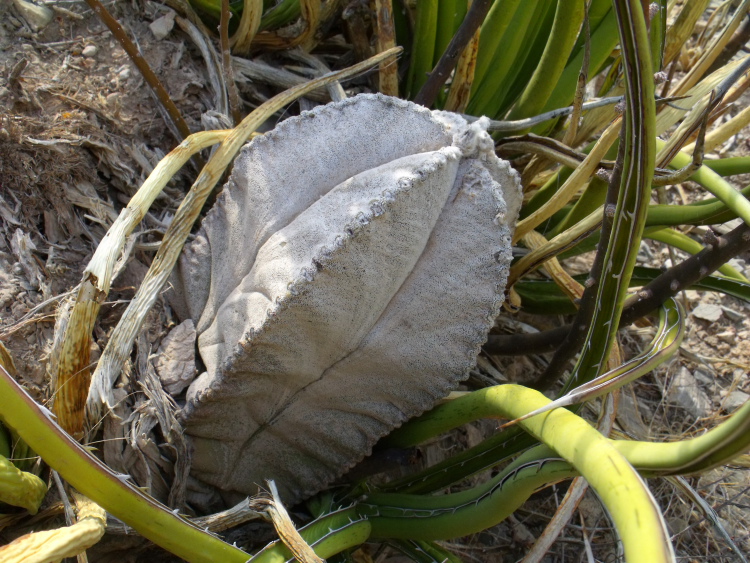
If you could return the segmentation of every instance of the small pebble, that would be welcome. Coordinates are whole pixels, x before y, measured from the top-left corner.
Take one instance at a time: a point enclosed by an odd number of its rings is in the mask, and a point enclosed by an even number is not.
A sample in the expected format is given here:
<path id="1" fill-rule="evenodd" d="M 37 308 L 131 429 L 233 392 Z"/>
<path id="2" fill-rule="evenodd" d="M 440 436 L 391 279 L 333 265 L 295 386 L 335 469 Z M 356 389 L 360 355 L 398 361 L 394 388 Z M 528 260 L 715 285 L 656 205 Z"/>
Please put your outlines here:
<path id="1" fill-rule="evenodd" d="M 697 291 L 693 290 L 686 290 L 685 293 L 687 299 L 691 302 L 695 302 L 699 301 L 701 297 L 701 293 Z"/>
<path id="2" fill-rule="evenodd" d="M 729 394 L 727 398 L 723 401 L 723 407 L 724 411 L 729 412 L 733 411 L 741 406 L 750 399 L 750 395 L 742 391 L 736 390 Z"/>
<path id="3" fill-rule="evenodd" d="M 696 379 L 701 383 L 706 386 L 711 387 L 715 384 L 715 379 L 713 375 L 709 372 L 704 370 L 705 369 L 697 368 L 693 374 Z"/>
<path id="4" fill-rule="evenodd" d="M 694 309 L 693 309 L 692 313 L 694 317 L 711 322 L 715 322 L 719 320 L 723 313 L 721 306 L 710 304 L 701 304 Z"/>
<path id="5" fill-rule="evenodd" d="M 84 57 L 91 58 L 95 56 L 98 52 L 98 48 L 94 45 L 87 45 L 82 51 L 81 53 Z"/>
<path id="6" fill-rule="evenodd" d="M 733 331 L 723 331 L 716 335 L 720 340 L 728 344 L 732 345 L 736 343 L 735 335 Z"/>
<path id="7" fill-rule="evenodd" d="M 118 78 L 123 81 L 127 80 L 130 76 L 131 72 L 129 67 L 125 66 L 127 67 L 122 68 L 118 73 Z"/>
<path id="8" fill-rule="evenodd" d="M 15 4 L 18 11 L 27 22 L 34 32 L 38 32 L 48 25 L 52 20 L 54 16 L 54 12 L 48 7 L 35 4 L 25 0 L 15 0 Z"/>
<path id="9" fill-rule="evenodd" d="M 162 40 L 168 36 L 174 26 L 176 13 L 170 10 L 167 14 L 152 22 L 149 27 L 154 36 L 158 40 Z"/>
<path id="10" fill-rule="evenodd" d="M 667 391 L 667 400 L 672 404 L 678 405 L 697 418 L 707 417 L 712 412 L 712 405 L 710 399 L 697 383 L 696 380 L 687 368 L 683 367 L 673 378 Z"/>
<path id="11" fill-rule="evenodd" d="M 745 319 L 745 315 L 740 312 L 725 306 L 720 306 L 723 312 L 730 320 L 737 321 L 741 321 Z"/>

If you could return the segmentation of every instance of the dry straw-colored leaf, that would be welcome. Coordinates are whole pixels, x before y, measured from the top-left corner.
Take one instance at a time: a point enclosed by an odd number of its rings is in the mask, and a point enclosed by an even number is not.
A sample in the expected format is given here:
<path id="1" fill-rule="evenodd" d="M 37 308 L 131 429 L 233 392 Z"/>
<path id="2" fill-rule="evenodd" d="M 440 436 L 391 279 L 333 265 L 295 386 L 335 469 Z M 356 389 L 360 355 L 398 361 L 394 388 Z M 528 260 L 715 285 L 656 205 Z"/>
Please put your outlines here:
<path id="1" fill-rule="evenodd" d="M 106 512 L 100 507 L 91 501 L 79 495 L 75 495 L 78 515 L 78 521 L 74 525 L 53 530 L 36 532 L 22 536 L 6 546 L 0 547 L 0 560 L 6 563 L 51 563 L 58 562 L 67 557 L 73 557 L 81 553 L 99 541 L 105 532 L 106 524 Z"/>

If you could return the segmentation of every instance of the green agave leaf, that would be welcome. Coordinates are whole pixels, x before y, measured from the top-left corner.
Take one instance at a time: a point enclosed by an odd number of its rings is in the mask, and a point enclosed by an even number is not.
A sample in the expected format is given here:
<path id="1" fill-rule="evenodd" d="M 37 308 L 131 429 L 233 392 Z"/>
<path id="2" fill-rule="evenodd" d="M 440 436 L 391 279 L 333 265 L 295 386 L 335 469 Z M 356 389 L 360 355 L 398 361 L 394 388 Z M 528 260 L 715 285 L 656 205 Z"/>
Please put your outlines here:
<path id="1" fill-rule="evenodd" d="M 503 30 L 502 24 L 493 18 L 486 26 L 482 27 L 477 65 L 479 72 L 475 74 L 475 83 L 467 109 L 468 114 L 498 117 L 504 114 L 510 104 L 506 102 L 507 98 L 513 99 L 530 78 L 546 44 L 546 37 L 552 24 L 555 3 L 547 0 L 526 0 L 515 9 L 512 2 L 503 3 L 508 9 L 507 13 L 493 10 L 490 15 L 496 13 L 501 17 L 508 17 L 512 14 L 509 25 L 505 26 L 501 39 L 488 41 L 489 47 L 483 47 L 485 37 L 492 37 L 496 30 Z M 516 82 L 520 83 L 512 97 L 510 92 Z M 495 51 L 491 52 L 491 45 L 495 45 Z"/>
<path id="2" fill-rule="evenodd" d="M 556 9 L 553 23 L 540 60 L 531 61 L 535 64 L 533 73 L 524 87 L 519 99 L 509 114 L 508 119 L 512 120 L 524 118 L 538 113 L 543 110 L 565 67 L 565 62 L 573 48 L 585 15 L 585 5 L 578 0 L 559 0 Z"/>
<path id="3" fill-rule="evenodd" d="M 474 78 L 474 94 L 490 68 L 494 77 L 507 71 L 509 65 L 501 67 L 496 59 L 497 52 L 502 52 L 500 46 L 503 41 L 508 41 L 506 31 L 515 29 L 510 24 L 517 23 L 516 12 L 521 0 L 495 0 L 482 25 L 480 35 L 480 47 L 478 52 Z M 532 12 L 528 11 L 529 18 Z M 521 28 L 514 31 L 521 31 Z"/>
<path id="4" fill-rule="evenodd" d="M 433 69 L 438 23 L 438 0 L 423 0 L 418 3 L 416 12 L 414 37 L 412 45 L 412 55 L 406 89 L 406 97 L 410 99 L 416 95 L 426 80 L 429 72 Z"/>
<path id="5" fill-rule="evenodd" d="M 685 234 L 674 229 L 657 227 L 658 228 L 649 228 L 644 231 L 644 237 L 664 243 L 689 253 L 696 254 L 703 250 L 703 245 L 699 242 Z M 733 278 L 739 281 L 748 282 L 746 278 L 734 268 L 728 264 L 725 264 L 717 270 L 722 274 L 727 277 Z"/>
<path id="6" fill-rule="evenodd" d="M 575 306 L 553 281 L 525 280 L 517 283 L 514 287 L 522 299 L 522 308 L 523 312 L 542 315 L 559 314 L 575 314 L 577 310 Z M 697 284 L 693 285 L 690 289 L 719 292 L 750 302 L 750 284 L 737 280 L 715 276 L 708 276 Z M 634 287 L 645 285 L 663 273 L 660 269 L 636 266 L 629 286 Z M 583 284 L 588 276 L 586 274 L 573 277 Z"/>
<path id="7" fill-rule="evenodd" d="M 588 4 L 588 14 L 590 30 L 592 34 L 596 32 L 607 15 L 611 14 L 612 6 L 611 0 L 591 0 Z M 579 56 L 579 53 L 583 48 L 586 38 L 581 34 L 578 38 L 573 49 L 572 54 L 567 64 L 572 64 L 575 57 Z M 579 66 L 580 69 L 580 61 Z"/>
<path id="8" fill-rule="evenodd" d="M 301 12 L 299 0 L 282 0 L 277 4 L 270 3 L 272 7 L 267 6 L 268 2 L 264 2 L 264 13 L 261 19 L 260 30 L 275 29 L 286 25 L 294 21 L 299 17 Z"/>
<path id="9" fill-rule="evenodd" d="M 279 28 L 292 22 L 300 16 L 299 0 L 282 0 L 277 4 L 270 0 L 264 0 L 264 13 L 261 20 L 260 30 Z M 221 0 L 189 0 L 190 5 L 205 19 L 210 26 L 218 26 L 221 15 Z M 244 5 L 244 0 L 230 0 L 229 9 L 233 16 L 230 20 L 229 29 L 230 33 L 234 32 L 238 26 Z"/>
<path id="10" fill-rule="evenodd" d="M 602 18 L 596 28 L 591 21 L 591 31 L 589 77 L 593 77 L 604 69 L 612 53 L 618 42 L 617 21 L 614 13 L 610 9 Z M 555 108 L 568 106 L 572 102 L 577 84 L 578 75 L 582 66 L 584 52 L 582 48 L 578 49 L 566 66 L 542 111 L 548 111 Z"/>

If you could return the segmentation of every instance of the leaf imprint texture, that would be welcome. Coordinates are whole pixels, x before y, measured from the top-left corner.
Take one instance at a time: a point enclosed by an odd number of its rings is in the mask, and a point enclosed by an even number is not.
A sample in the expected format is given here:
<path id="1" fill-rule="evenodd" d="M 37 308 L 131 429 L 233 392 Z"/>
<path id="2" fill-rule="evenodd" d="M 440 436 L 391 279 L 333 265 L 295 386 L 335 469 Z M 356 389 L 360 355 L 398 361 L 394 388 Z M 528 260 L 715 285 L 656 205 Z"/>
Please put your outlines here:
<path id="1" fill-rule="evenodd" d="M 363 95 L 320 107 L 283 122 L 273 131 L 250 142 L 236 160 L 231 178 L 193 241 L 185 250 L 174 278 L 176 313 L 195 322 L 200 356 L 207 370 L 189 385 L 183 419 L 194 446 L 192 477 L 224 493 L 253 494 L 267 479 L 274 479 L 285 502 L 295 502 L 320 490 L 369 454 L 376 441 L 410 418 L 426 411 L 467 377 L 502 302 L 511 253 L 511 237 L 521 202 L 520 181 L 508 163 L 497 158 L 483 118 L 471 125 L 455 114 L 431 111 L 411 103 L 377 94 Z"/>

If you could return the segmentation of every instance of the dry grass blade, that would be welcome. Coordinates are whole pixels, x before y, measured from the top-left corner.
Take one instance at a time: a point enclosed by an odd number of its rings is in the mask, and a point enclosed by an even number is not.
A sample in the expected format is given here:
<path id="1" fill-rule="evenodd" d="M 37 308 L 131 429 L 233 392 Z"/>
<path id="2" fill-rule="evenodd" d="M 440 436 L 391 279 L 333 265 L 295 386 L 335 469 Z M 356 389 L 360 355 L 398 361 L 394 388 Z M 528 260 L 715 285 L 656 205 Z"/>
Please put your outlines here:
<path id="1" fill-rule="evenodd" d="M 244 59 L 239 57 L 233 57 L 233 65 L 236 80 L 246 83 L 251 84 L 255 81 L 273 85 L 283 89 L 291 88 L 306 83 L 306 79 L 301 76 L 284 69 L 275 67 L 261 61 Z M 327 103 L 331 101 L 330 97 L 327 93 L 325 87 L 321 87 L 306 94 L 305 96 L 314 101 L 322 103 Z"/>
<path id="2" fill-rule="evenodd" d="M 689 71 L 671 93 L 673 95 L 681 95 L 689 91 L 701 78 L 720 54 L 723 49 L 729 41 L 750 9 L 750 0 L 744 0 L 735 12 L 732 18 L 726 25 L 719 35 L 717 35 L 703 53 L 697 63 L 693 65 Z"/>
<path id="3" fill-rule="evenodd" d="M 266 510 L 272 521 L 278 535 L 285 546 L 290 550 L 293 555 L 295 560 L 301 563 L 324 563 L 324 560 L 317 556 L 313 549 L 302 537 L 295 527 L 279 496 L 277 488 L 274 481 L 268 481 L 268 485 L 271 493 L 271 498 L 268 502 Z"/>
<path id="4" fill-rule="evenodd" d="M 694 131 L 696 126 L 699 128 L 698 135 L 694 148 L 692 158 L 690 162 L 675 172 L 664 175 L 655 176 L 652 182 L 652 186 L 657 187 L 684 182 L 702 167 L 704 155 L 704 142 L 709 116 L 716 103 L 713 90 L 705 105 L 701 104 L 698 106 L 703 113 L 691 113 L 661 150 L 657 153 L 656 160 L 657 167 L 664 167 L 671 163 L 685 142 Z M 660 203 L 664 203 L 666 199 L 662 189 L 658 194 Z"/>
<path id="5" fill-rule="evenodd" d="M 88 419 L 93 425 L 99 421 L 103 403 L 109 403 L 112 386 L 132 348 L 135 338 L 146 315 L 151 308 L 171 273 L 185 241 L 207 198 L 236 154 L 252 133 L 271 115 L 295 99 L 321 86 L 356 75 L 400 53 L 401 48 L 394 48 L 346 69 L 319 78 L 280 94 L 263 104 L 227 135 L 193 185 L 190 191 L 178 209 L 165 235 L 161 246 L 141 286 L 115 329 L 92 378 L 87 405 Z"/>
<path id="6" fill-rule="evenodd" d="M 565 206 L 570 200 L 584 185 L 592 175 L 607 152 L 618 136 L 622 122 L 619 119 L 604 131 L 597 143 L 586 158 L 575 170 L 549 201 L 517 225 L 514 240 L 518 240 Z"/>
<path id="7" fill-rule="evenodd" d="M 263 0 L 245 0 L 238 29 L 235 33 L 229 40 L 229 44 L 232 46 L 235 53 L 243 55 L 249 53 L 252 42 L 256 35 L 260 26 L 263 9 Z"/>
<path id="8" fill-rule="evenodd" d="M 654 185 L 660 186 L 684 181 L 701 166 L 704 150 L 703 142 L 705 138 L 705 132 L 709 115 L 712 110 L 719 101 L 715 99 L 713 90 L 709 95 L 701 100 L 686 117 L 664 146 L 658 152 L 656 158 L 656 166 L 660 168 L 667 166 L 696 129 L 700 128 L 699 138 L 701 142 L 696 144 L 697 148 L 694 152 L 691 170 L 684 179 L 664 179 L 656 178 Z"/>
<path id="9" fill-rule="evenodd" d="M 478 29 L 460 55 L 453 77 L 444 109 L 447 111 L 462 112 L 466 110 L 474 80 L 474 75 L 479 47 L 479 42 L 480 30 Z"/>
<path id="10" fill-rule="evenodd" d="M 96 504 L 82 496 L 74 493 L 78 515 L 77 522 L 70 526 L 54 530 L 35 532 L 22 536 L 6 546 L 0 547 L 0 560 L 6 563 L 51 563 L 59 561 L 67 557 L 73 557 L 82 553 L 100 540 L 106 530 L 106 512 Z"/>
<path id="11" fill-rule="evenodd" d="M 578 300 L 582 297 L 584 289 L 582 285 L 572 278 L 562 266 L 556 257 L 552 256 L 545 261 L 542 265 L 547 271 L 554 281 L 569 298 L 574 302 Z M 547 239 L 542 235 L 534 230 L 524 235 L 523 240 L 527 247 L 532 251 L 545 247 L 548 243 Z"/>
<path id="12" fill-rule="evenodd" d="M 217 534 L 229 529 L 236 527 L 253 520 L 259 520 L 265 518 L 263 507 L 259 501 L 254 499 L 247 498 L 236 505 L 223 511 L 205 516 L 198 517 L 190 519 L 192 523 L 199 528 Z M 126 535 L 137 533 L 133 528 L 119 520 L 115 520 L 108 523 L 107 532 L 111 534 Z"/>
<path id="13" fill-rule="evenodd" d="M 685 43 L 692 33 L 697 22 L 704 13 L 710 0 L 689 0 L 684 3 L 678 16 L 674 23 L 668 28 L 667 32 L 664 56 L 664 65 L 671 63 L 679 54 Z"/>
<path id="14" fill-rule="evenodd" d="M 253 47 L 273 50 L 286 49 L 301 45 L 306 46 L 306 44 L 312 40 L 320 22 L 321 10 L 321 0 L 299 0 L 301 16 L 299 21 L 281 30 L 272 32 L 267 31 L 258 33 L 255 37 L 252 43 Z"/>
<path id="15" fill-rule="evenodd" d="M 712 152 L 718 147 L 722 145 L 732 137 L 737 134 L 750 123 L 750 105 L 731 119 L 711 131 L 706 137 L 704 143 L 704 152 Z M 693 152 L 695 149 L 695 143 L 691 143 L 682 149 L 686 152 Z"/>
<path id="16" fill-rule="evenodd" d="M 217 70 L 222 68 L 219 56 L 216 51 L 213 44 L 205 33 L 202 26 L 197 26 L 188 19 L 178 16 L 174 20 L 182 30 L 193 42 L 200 52 L 204 60 L 206 71 L 208 75 L 208 80 L 214 92 L 214 96 L 213 109 L 223 114 L 228 115 L 230 111 L 230 106 L 228 96 L 228 91 L 230 88 L 230 84 L 225 82 L 223 74 Z"/>
<path id="17" fill-rule="evenodd" d="M 564 232 L 556 236 L 544 245 L 534 249 L 528 254 L 515 262 L 511 268 L 508 280 L 509 287 L 529 272 L 538 267 L 552 256 L 556 255 L 572 247 L 596 230 L 601 226 L 603 207 L 596 210 Z"/>
<path id="18" fill-rule="evenodd" d="M 673 126 L 689 112 L 693 110 L 704 97 L 709 95 L 712 90 L 718 87 L 735 71 L 743 65 L 747 63 L 750 56 L 746 56 L 738 60 L 732 62 L 706 77 L 688 91 L 685 95 L 685 99 L 673 104 L 661 107 L 656 119 L 656 131 L 658 135 L 662 134 Z"/>
<path id="19" fill-rule="evenodd" d="M 737 545 L 722 523 L 720 517 L 710 505 L 688 482 L 684 477 L 678 476 L 670 476 L 665 478 L 676 488 L 688 497 L 694 504 L 698 506 L 703 513 L 706 519 L 717 533 L 729 546 L 740 563 L 749 563 L 743 552 Z"/>
<path id="20" fill-rule="evenodd" d="M 499 152 L 504 155 L 512 154 L 516 152 L 536 155 L 524 170 L 523 176 L 532 179 L 549 166 L 548 161 L 555 162 L 571 168 L 577 168 L 584 159 L 578 152 L 555 140 L 547 137 L 539 137 L 533 134 L 527 134 L 522 136 L 501 141 Z M 539 170 L 532 173 L 528 172 L 531 167 Z M 532 185 L 527 181 L 521 181 L 524 186 Z M 537 164 L 533 163 L 538 160 Z"/>
<path id="21" fill-rule="evenodd" d="M 59 355 L 52 360 L 53 379 L 55 383 L 54 411 L 61 426 L 74 437 L 82 438 L 84 428 L 83 421 L 84 407 L 90 383 L 90 337 L 101 305 L 109 291 L 115 264 L 125 245 L 126 238 L 140 222 L 156 198 L 170 179 L 195 153 L 218 142 L 228 134 L 223 131 L 200 132 L 188 137 L 164 159 L 157 166 L 111 227 L 84 271 L 83 278 L 79 286 L 73 309 L 67 323 L 58 322 L 56 340 L 64 330 Z"/>
<path id="22" fill-rule="evenodd" d="M 322 76 L 331 72 L 331 71 L 319 57 L 308 53 L 299 47 L 288 51 L 290 58 L 300 61 L 308 65 L 312 68 L 316 70 L 315 75 Z M 339 101 L 347 98 L 346 92 L 338 81 L 334 81 L 325 86 L 328 92 L 332 101 Z"/>
<path id="23" fill-rule="evenodd" d="M 203 529 L 207 528 L 214 533 L 219 533 L 225 530 L 232 528 L 249 521 L 259 519 L 263 517 L 260 511 L 260 507 L 248 498 L 246 498 L 235 506 L 218 513 L 193 519 L 193 523 Z"/>

